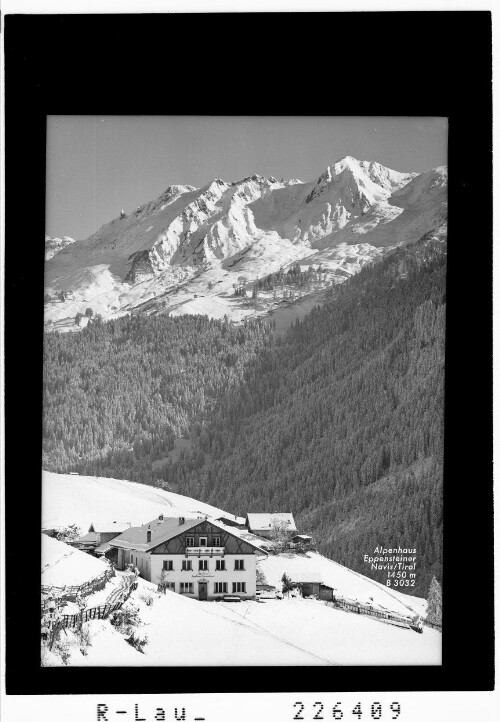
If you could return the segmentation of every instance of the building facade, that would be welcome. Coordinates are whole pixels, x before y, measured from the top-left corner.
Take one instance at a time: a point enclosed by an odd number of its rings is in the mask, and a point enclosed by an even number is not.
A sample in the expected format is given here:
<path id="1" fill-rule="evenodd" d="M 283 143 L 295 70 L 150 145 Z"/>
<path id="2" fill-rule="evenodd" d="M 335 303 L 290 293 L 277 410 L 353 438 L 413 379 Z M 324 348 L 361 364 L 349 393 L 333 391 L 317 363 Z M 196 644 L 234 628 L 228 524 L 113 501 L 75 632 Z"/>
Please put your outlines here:
<path id="1" fill-rule="evenodd" d="M 130 563 L 138 568 L 141 577 L 156 584 L 162 584 L 172 591 L 201 600 L 213 600 L 228 595 L 235 595 L 244 598 L 254 598 L 256 591 L 256 569 L 257 555 L 265 552 L 250 542 L 239 537 L 236 532 L 213 520 L 205 519 L 166 518 L 160 517 L 149 524 L 129 530 L 109 542 L 112 546 L 117 548 L 117 567 L 122 570 Z"/>

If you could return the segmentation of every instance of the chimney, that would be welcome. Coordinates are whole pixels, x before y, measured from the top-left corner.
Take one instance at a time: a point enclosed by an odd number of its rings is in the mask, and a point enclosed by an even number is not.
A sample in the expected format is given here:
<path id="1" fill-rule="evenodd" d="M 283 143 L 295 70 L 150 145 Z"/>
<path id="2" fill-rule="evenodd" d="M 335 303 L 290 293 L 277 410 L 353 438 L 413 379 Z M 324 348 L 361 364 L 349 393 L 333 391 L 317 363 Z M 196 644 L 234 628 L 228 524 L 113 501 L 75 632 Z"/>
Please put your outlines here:
<path id="1" fill-rule="evenodd" d="M 147 543 L 150 543 L 151 541 L 151 531 L 150 527 L 148 527 L 147 532 Z"/>
<path id="2" fill-rule="evenodd" d="M 179 517 L 179 525 L 183 525 L 185 522 L 185 517 Z"/>

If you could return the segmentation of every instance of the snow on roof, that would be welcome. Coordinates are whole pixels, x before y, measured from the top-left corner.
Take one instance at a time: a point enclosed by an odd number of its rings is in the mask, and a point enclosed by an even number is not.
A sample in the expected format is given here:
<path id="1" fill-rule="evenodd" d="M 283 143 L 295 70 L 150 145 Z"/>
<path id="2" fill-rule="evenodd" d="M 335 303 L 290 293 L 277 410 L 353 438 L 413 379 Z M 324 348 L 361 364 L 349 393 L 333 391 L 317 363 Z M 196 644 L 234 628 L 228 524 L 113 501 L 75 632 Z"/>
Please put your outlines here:
<path id="1" fill-rule="evenodd" d="M 90 532 L 75 540 L 78 543 L 96 543 L 97 541 L 97 533 L 95 532 Z"/>
<path id="2" fill-rule="evenodd" d="M 41 572 L 42 586 L 78 586 L 99 576 L 108 568 L 107 563 L 42 533 L 42 568 Z"/>
<path id="3" fill-rule="evenodd" d="M 231 526 L 225 525 L 223 521 L 217 520 L 221 522 L 218 526 L 232 535 L 241 539 L 263 552 L 267 555 L 268 544 L 266 540 L 251 533 L 245 528 L 242 529 Z M 214 524 L 214 519 L 210 521 Z"/>
<path id="4" fill-rule="evenodd" d="M 142 551 L 148 551 L 154 548 L 160 544 L 199 524 L 201 520 L 199 518 L 184 520 L 181 524 L 179 517 L 172 518 L 156 519 L 151 522 L 138 527 L 132 527 L 110 541 L 112 547 L 117 547 Z M 147 532 L 151 531 L 151 539 L 149 543 L 147 540 Z"/>
<path id="5" fill-rule="evenodd" d="M 300 572 L 293 581 L 304 583 L 318 583 L 323 584 L 322 578 L 322 574 L 318 571 L 314 569 L 308 570 L 307 569 Z"/>
<path id="6" fill-rule="evenodd" d="M 96 533 L 103 533 L 116 532 L 117 534 L 122 532 L 131 527 L 129 522 L 119 522 L 115 521 L 111 522 L 102 522 L 102 521 L 95 524 L 93 523 L 91 525 Z"/>
<path id="7" fill-rule="evenodd" d="M 294 519 L 292 513 L 248 513 L 247 517 L 249 528 L 254 531 L 267 531 L 271 529 L 273 522 L 286 522 L 288 532 L 289 531 L 297 531 Z"/>
<path id="8" fill-rule="evenodd" d="M 178 517 L 161 519 L 157 518 L 150 522 L 141 526 L 128 529 L 122 534 L 109 541 L 111 546 L 142 551 L 148 551 L 207 520 L 212 525 L 226 532 L 243 540 L 261 552 L 264 551 L 260 540 L 247 532 L 240 533 L 242 530 L 227 526 L 211 518 L 186 519 L 181 525 Z M 151 531 L 151 541 L 147 542 L 147 530 Z"/>

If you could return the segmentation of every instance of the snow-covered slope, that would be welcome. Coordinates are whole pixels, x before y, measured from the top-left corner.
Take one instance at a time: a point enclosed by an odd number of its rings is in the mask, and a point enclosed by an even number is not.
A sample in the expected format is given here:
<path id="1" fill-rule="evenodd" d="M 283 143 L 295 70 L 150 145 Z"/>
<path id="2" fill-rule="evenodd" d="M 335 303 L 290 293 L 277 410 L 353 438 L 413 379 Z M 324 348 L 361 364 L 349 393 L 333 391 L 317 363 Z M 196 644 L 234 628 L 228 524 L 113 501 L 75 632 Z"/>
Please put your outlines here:
<path id="1" fill-rule="evenodd" d="M 85 625 L 90 637 L 90 644 L 82 655 L 80 643 L 71 630 L 62 639 L 69 666 L 198 666 L 201 657 L 205 667 L 243 666 L 436 665 L 441 664 L 441 633 L 427 628 L 420 634 L 372 619 L 334 609 L 321 602 L 296 599 L 268 600 L 263 603 L 248 601 L 239 604 L 200 602 L 171 592 L 158 596 L 149 583 L 139 580 L 139 586 L 124 607 L 138 610 L 142 625 L 137 628 L 137 635 L 147 640 L 142 653 L 132 648 L 108 620 L 95 620 Z M 61 658 L 56 655 L 57 644 L 52 652 L 45 648 L 43 654 L 44 664 L 62 665 Z M 147 594 L 153 597 L 153 604 L 149 606 L 144 602 Z"/>
<path id="2" fill-rule="evenodd" d="M 317 180 L 307 183 L 294 179 L 288 181 L 254 175 L 235 182 L 214 179 L 201 188 L 190 186 L 170 186 L 156 199 L 138 208 L 128 216 L 123 213 L 85 240 L 60 247 L 46 264 L 46 288 L 52 296 L 62 290 L 70 292 L 64 302 L 51 301 L 46 307 L 46 321 L 51 327 L 63 330 L 76 329 L 73 316 L 89 307 L 107 319 L 131 312 L 156 313 L 204 313 L 216 317 L 227 315 L 236 321 L 270 312 L 283 299 L 263 298 L 261 304 L 250 304 L 243 298 L 234 296 L 234 286 L 242 285 L 250 290 L 256 279 L 296 263 L 317 268 L 321 265 L 324 272 L 313 293 L 358 271 L 366 262 L 376 259 L 395 246 L 415 240 L 428 231 L 436 231 L 446 220 L 446 168 L 438 168 L 421 174 L 397 172 L 374 162 L 360 161 L 348 156 L 329 165 Z"/>
<path id="3" fill-rule="evenodd" d="M 243 519 L 228 514 L 222 510 L 191 498 L 134 482 L 105 478 L 53 473 L 45 471 L 42 474 L 42 528 L 54 528 L 77 524 L 85 533 L 91 524 L 102 526 L 116 521 L 128 523 L 132 526 L 143 524 L 163 513 L 167 516 L 188 515 L 207 515 L 215 518 L 223 516 L 243 522 Z"/>
<path id="4" fill-rule="evenodd" d="M 310 552 L 305 554 L 288 554 L 270 555 L 265 558 L 259 559 L 258 566 L 266 581 L 277 588 L 281 588 L 281 580 L 284 573 L 293 581 L 309 580 L 313 578 L 334 589 L 335 595 L 405 616 L 417 614 L 425 615 L 427 603 L 424 599 L 400 593 L 396 590 L 388 588 L 315 552 Z"/>
<path id="5" fill-rule="evenodd" d="M 69 545 L 42 533 L 41 538 L 42 567 L 41 582 L 43 586 L 64 586 L 81 585 L 99 576 L 109 568 L 107 562 L 92 556 L 74 548 Z"/>

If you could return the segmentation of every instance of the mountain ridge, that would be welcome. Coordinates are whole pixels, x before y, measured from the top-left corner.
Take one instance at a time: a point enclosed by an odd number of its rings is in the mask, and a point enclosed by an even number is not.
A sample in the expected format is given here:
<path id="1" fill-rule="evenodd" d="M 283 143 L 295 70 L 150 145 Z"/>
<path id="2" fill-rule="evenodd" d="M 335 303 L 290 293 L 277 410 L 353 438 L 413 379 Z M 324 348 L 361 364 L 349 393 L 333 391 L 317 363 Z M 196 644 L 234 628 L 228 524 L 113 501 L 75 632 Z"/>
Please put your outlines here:
<path id="1" fill-rule="evenodd" d="M 189 185 L 170 185 L 157 198 L 142 205 L 128 215 L 124 212 L 83 240 L 59 244 L 46 263 L 46 285 L 50 300 L 46 305 L 46 325 L 63 330 L 76 330 L 74 317 L 89 307 L 104 318 L 115 318 L 126 313 L 145 312 L 144 303 L 148 303 L 147 313 L 205 313 L 213 318 L 226 316 L 237 322 L 271 312 L 281 302 L 288 303 L 286 294 L 272 299 L 261 295 L 261 305 L 234 297 L 237 285 L 251 293 L 256 281 L 273 272 L 299 264 L 305 268 L 321 268 L 325 276 L 309 293 L 338 283 L 397 246 L 416 240 L 429 231 L 437 232 L 446 223 L 446 167 L 441 167 L 421 173 L 402 173 L 376 163 L 347 156 L 329 165 L 316 180 L 306 183 L 293 179 L 287 181 L 255 174 L 231 183 L 216 177 L 200 188 Z M 66 300 L 54 302 L 63 290 Z"/>

